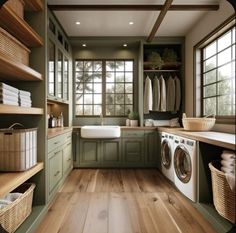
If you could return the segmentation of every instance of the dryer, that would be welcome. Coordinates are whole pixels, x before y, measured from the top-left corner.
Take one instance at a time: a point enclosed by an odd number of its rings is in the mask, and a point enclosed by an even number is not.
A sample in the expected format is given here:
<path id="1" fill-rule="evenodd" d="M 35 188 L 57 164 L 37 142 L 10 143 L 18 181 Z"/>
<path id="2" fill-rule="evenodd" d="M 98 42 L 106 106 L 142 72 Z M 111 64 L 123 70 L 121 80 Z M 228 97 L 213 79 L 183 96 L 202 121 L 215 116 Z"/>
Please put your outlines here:
<path id="1" fill-rule="evenodd" d="M 174 135 L 172 135 L 164 132 L 162 133 L 161 144 L 161 166 L 162 174 L 168 179 L 173 182 L 174 182 L 174 176 L 173 157 L 173 151 Z"/>
<path id="2" fill-rule="evenodd" d="M 187 197 L 194 202 L 198 201 L 197 200 L 197 142 L 193 140 L 187 138 L 179 137 L 176 136 L 174 140 L 174 177 L 175 181 L 174 181 L 176 186 L 179 190 L 181 192 Z"/>

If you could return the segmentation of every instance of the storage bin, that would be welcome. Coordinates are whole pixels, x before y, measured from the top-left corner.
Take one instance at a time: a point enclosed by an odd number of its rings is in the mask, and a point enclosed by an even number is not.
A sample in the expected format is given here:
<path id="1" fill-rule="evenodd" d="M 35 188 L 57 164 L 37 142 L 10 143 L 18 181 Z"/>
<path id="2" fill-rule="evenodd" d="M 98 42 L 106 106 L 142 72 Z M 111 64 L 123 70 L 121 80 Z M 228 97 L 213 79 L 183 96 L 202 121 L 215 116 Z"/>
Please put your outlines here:
<path id="1" fill-rule="evenodd" d="M 5 4 L 5 6 L 9 7 L 12 10 L 21 18 L 23 19 L 24 17 L 24 1 L 22 0 L 8 0 Z"/>
<path id="2" fill-rule="evenodd" d="M 36 165 L 37 161 L 37 128 L 21 129 L 14 129 L 11 128 L 7 129 L 0 129 L 0 171 L 23 171 L 28 169 Z"/>
<path id="3" fill-rule="evenodd" d="M 220 161 L 211 161 L 213 162 L 209 163 L 209 167 L 211 171 L 212 182 L 213 200 L 214 205 L 218 213 L 222 216 L 230 221 L 230 222 L 235 223 L 235 216 L 235 191 L 232 191 L 226 179 L 225 173 L 219 170 L 221 166 Z"/>
<path id="4" fill-rule="evenodd" d="M 29 56 L 30 50 L 15 38 L 5 30 L 4 29 L 0 27 L 0 54 L 7 56 L 14 61 L 17 62 L 21 63 L 27 66 L 29 66 Z"/>
<path id="5" fill-rule="evenodd" d="M 12 192 L 18 192 L 23 194 L 17 199 L 15 201 L 8 205 L 4 208 L 0 210 L 0 224 L 3 229 L 10 233 L 15 232 L 15 231 L 31 213 L 32 209 L 33 192 L 35 187 L 35 184 L 29 183 L 25 183 L 20 186 L 15 190 Z"/>

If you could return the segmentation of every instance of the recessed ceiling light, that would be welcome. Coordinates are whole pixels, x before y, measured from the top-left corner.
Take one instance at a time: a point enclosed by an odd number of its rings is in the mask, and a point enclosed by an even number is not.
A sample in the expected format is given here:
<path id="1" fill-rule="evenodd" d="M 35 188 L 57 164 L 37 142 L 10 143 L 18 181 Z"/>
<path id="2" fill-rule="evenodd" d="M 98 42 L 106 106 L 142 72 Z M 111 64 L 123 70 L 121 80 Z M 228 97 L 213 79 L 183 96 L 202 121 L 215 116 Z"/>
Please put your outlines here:
<path id="1" fill-rule="evenodd" d="M 81 24 L 78 20 L 76 23 L 76 25 L 80 25 Z"/>
<path id="2" fill-rule="evenodd" d="M 131 21 L 130 20 L 129 25 L 133 25 L 134 23 L 135 22 Z"/>
<path id="3" fill-rule="evenodd" d="M 124 47 L 127 47 L 127 44 L 123 44 Z"/>
<path id="4" fill-rule="evenodd" d="M 82 44 L 83 47 L 86 47 L 86 44 Z"/>

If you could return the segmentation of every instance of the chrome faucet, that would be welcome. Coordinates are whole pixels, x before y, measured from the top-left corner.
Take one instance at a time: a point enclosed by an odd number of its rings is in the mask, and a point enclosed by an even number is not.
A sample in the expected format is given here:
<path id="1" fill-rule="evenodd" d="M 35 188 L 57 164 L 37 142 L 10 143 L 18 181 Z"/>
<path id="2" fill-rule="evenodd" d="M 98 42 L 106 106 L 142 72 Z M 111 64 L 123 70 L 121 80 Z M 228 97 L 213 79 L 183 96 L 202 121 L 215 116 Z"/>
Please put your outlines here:
<path id="1" fill-rule="evenodd" d="M 102 112 L 100 115 L 101 123 L 102 127 L 104 124 L 104 120 Z"/>

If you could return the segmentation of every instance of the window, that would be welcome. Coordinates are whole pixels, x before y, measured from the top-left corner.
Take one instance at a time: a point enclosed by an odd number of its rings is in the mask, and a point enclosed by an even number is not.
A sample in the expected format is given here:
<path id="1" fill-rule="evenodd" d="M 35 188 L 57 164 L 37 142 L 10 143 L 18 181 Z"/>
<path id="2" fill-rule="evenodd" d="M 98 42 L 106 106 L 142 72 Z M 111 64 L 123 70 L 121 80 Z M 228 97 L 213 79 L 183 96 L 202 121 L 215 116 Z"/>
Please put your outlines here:
<path id="1" fill-rule="evenodd" d="M 101 114 L 101 113 L 105 116 L 126 116 L 129 111 L 133 110 L 133 60 L 76 60 L 75 63 L 75 112 L 76 116 L 97 116 Z"/>
<path id="2" fill-rule="evenodd" d="M 202 100 L 202 115 L 214 114 L 221 117 L 224 116 L 235 116 L 235 25 L 229 29 L 222 34 L 217 38 L 213 40 L 201 49 L 202 71 L 202 94 L 201 92 Z"/>

